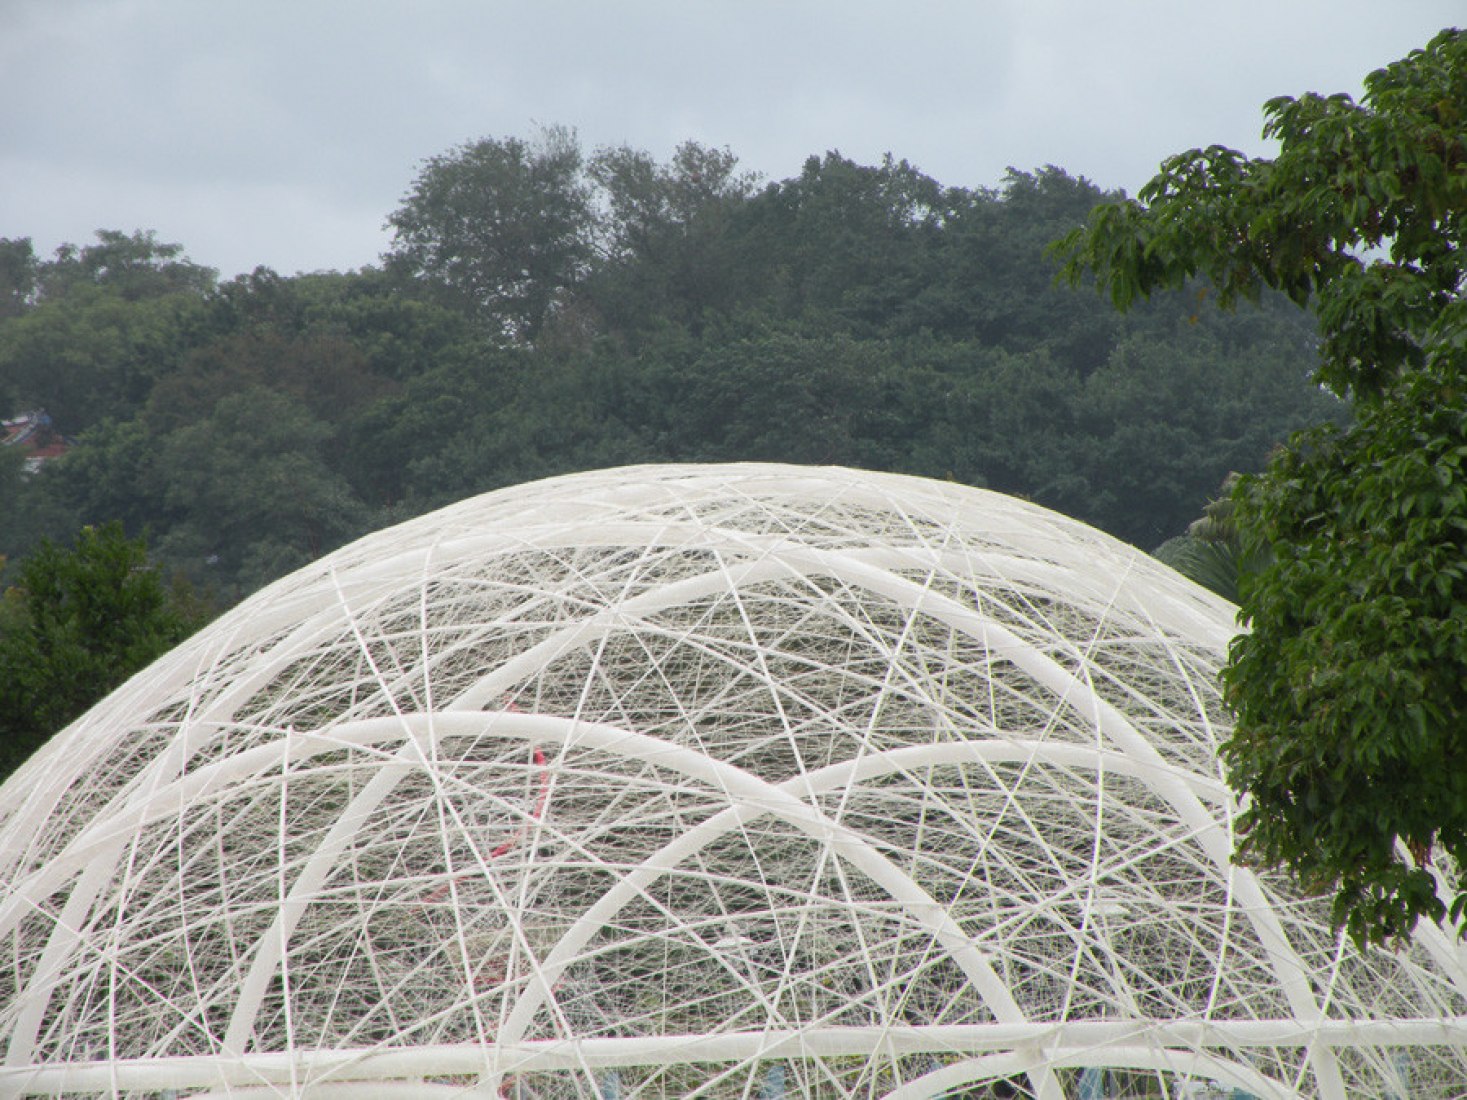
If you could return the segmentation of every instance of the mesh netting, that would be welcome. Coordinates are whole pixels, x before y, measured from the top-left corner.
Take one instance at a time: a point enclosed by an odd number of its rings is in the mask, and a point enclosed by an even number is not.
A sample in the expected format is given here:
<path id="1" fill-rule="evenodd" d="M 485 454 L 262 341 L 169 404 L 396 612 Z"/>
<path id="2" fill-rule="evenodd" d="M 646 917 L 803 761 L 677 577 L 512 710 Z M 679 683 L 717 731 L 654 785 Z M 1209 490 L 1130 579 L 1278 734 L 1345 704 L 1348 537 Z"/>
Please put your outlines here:
<path id="1" fill-rule="evenodd" d="M 845 470 L 736 466 L 642 468 L 573 476 L 486 495 L 362 540 L 263 591 L 116 692 L 54 740 L 0 791 L 0 1095 L 693 1097 L 1196 1096 L 1211 1083 L 1255 1097 L 1467 1097 L 1463 955 L 1435 928 L 1402 952 L 1361 955 L 1332 932 L 1325 908 L 1285 883 L 1229 864 L 1234 807 L 1215 754 L 1227 728 L 1215 676 L 1234 623 L 1232 609 L 1131 548 L 1030 504 L 959 486 Z"/>

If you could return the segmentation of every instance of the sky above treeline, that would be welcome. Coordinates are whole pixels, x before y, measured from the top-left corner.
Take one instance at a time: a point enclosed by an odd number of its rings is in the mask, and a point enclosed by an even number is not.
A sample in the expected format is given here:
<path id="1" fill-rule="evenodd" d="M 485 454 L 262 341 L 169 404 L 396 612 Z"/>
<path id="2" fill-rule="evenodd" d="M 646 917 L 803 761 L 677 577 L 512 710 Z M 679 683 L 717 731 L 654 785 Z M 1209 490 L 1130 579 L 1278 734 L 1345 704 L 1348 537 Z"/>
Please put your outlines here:
<path id="1" fill-rule="evenodd" d="M 1342 91 L 1358 96 L 1362 76 L 1424 44 L 1444 26 L 1467 23 L 1465 0 L 1110 0 L 412 0 L 0 0 L 0 237 L 31 237 L 43 256 L 64 242 L 86 243 L 96 229 L 152 230 L 227 278 L 263 264 L 285 274 L 374 264 L 390 241 L 383 222 L 409 188 L 423 160 L 480 137 L 534 136 L 537 125 L 574 127 L 587 149 L 626 143 L 665 159 L 683 139 L 732 149 L 744 168 L 776 181 L 795 175 L 806 157 L 833 149 L 868 164 L 890 151 L 947 185 L 997 187 L 1009 166 L 1029 170 L 1052 163 L 1109 188 L 1137 189 L 1168 154 L 1215 142 L 1263 155 L 1261 105 L 1274 95 Z"/>

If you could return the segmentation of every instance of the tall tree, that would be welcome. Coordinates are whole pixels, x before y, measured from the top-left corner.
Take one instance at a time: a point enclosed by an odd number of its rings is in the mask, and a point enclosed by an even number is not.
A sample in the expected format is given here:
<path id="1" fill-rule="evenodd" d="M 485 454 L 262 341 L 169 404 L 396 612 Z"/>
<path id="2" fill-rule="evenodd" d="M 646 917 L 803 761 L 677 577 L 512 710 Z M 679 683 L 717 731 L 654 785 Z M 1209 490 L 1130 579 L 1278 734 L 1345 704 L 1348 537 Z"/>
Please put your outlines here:
<path id="1" fill-rule="evenodd" d="M 53 733 L 133 673 L 176 644 L 200 623 L 196 611 L 175 603 L 148 559 L 143 541 L 127 539 L 119 522 L 81 531 L 72 550 L 44 541 L 20 565 L 14 597 L 7 594 L 6 613 L 0 617 L 0 777 L 12 770 Z"/>
<path id="2" fill-rule="evenodd" d="M 584 157 L 573 131 L 549 127 L 535 143 L 516 138 L 478 140 L 427 160 L 400 207 L 387 220 L 395 235 L 387 258 L 391 267 L 444 288 L 487 321 L 493 330 L 512 340 L 533 342 L 564 291 L 580 282 L 594 255 L 596 217 L 584 169 Z"/>
<path id="3" fill-rule="evenodd" d="M 600 148 L 589 162 L 589 174 L 606 198 L 609 216 L 607 220 L 608 252 L 616 257 L 654 257 L 665 240 L 697 222 L 710 208 L 749 197 L 756 177 L 737 170 L 738 158 L 728 149 L 711 148 L 692 141 L 679 144 L 669 164 L 659 164 L 648 153 L 626 146 Z"/>
<path id="4" fill-rule="evenodd" d="M 808 157 L 799 176 L 765 190 L 754 201 L 747 219 L 748 231 L 762 253 L 769 283 L 778 296 L 772 304 L 790 316 L 809 318 L 824 332 L 837 325 L 864 335 L 878 334 L 892 316 L 933 275 L 929 262 L 941 223 L 943 192 L 939 184 L 906 161 L 887 155 L 879 166 L 861 165 L 833 151 L 822 157 Z"/>
<path id="5" fill-rule="evenodd" d="M 599 149 L 589 163 L 589 172 L 605 208 L 601 232 L 603 256 L 588 294 L 601 323 L 626 335 L 672 321 L 697 326 L 706 313 L 728 307 L 741 284 L 734 216 L 752 194 L 756 176 L 737 171 L 738 160 L 730 151 L 684 141 L 667 164 L 659 164 L 649 153 L 624 146 Z"/>
<path id="6" fill-rule="evenodd" d="M 175 363 L 193 337 L 215 274 L 182 258 L 182 245 L 157 242 L 152 234 L 102 230 L 93 246 L 62 245 L 51 261 L 28 263 L 29 241 L 9 242 L 0 247 L 0 270 L 9 266 L 16 289 L 12 294 L 10 317 L 0 305 L 0 400 L 6 401 L 5 416 L 19 406 L 46 409 L 63 432 L 73 436 L 106 416 L 127 416 L 145 399 L 152 383 Z"/>
<path id="7" fill-rule="evenodd" d="M 72 244 L 61 245 L 52 259 L 37 265 L 36 281 L 40 297 L 52 299 L 62 297 L 80 287 L 102 286 L 130 301 L 161 297 L 182 292 L 201 294 L 213 288 L 216 274 L 212 269 L 195 264 L 185 258 L 182 244 L 157 241 L 154 231 L 135 231 L 130 234 L 114 230 L 97 230 L 95 243 L 79 247 Z"/>
<path id="8" fill-rule="evenodd" d="M 38 264 L 30 238 L 9 239 L 0 237 L 0 320 L 20 315 L 31 302 L 35 292 L 38 273 Z"/>
<path id="9" fill-rule="evenodd" d="M 1257 160 L 1218 145 L 1171 158 L 1134 201 L 1099 208 L 1084 230 L 1062 242 L 1071 274 L 1093 269 L 1119 305 L 1201 274 L 1210 278 L 1224 304 L 1271 287 L 1316 310 L 1322 330 L 1317 381 L 1354 401 L 1357 420 L 1296 437 L 1261 476 L 1239 480 L 1235 518 L 1245 551 L 1272 556 L 1272 563 L 1241 582 L 1242 615 L 1251 629 L 1235 641 L 1224 677 L 1237 728 L 1223 751 L 1232 781 L 1248 798 L 1241 820 L 1243 858 L 1293 869 L 1307 885 L 1334 890 L 1334 916 L 1359 941 L 1391 941 L 1408 933 L 1418 918 L 1453 917 L 1467 934 L 1467 884 L 1455 876 L 1467 863 L 1467 299 L 1467 33 L 1445 30 L 1421 50 L 1367 77 L 1361 102 L 1342 95 L 1274 99 L 1267 104 L 1265 134 L 1280 143 L 1277 157 Z M 1443 853 L 1449 870 L 1439 882 L 1433 864 Z"/>

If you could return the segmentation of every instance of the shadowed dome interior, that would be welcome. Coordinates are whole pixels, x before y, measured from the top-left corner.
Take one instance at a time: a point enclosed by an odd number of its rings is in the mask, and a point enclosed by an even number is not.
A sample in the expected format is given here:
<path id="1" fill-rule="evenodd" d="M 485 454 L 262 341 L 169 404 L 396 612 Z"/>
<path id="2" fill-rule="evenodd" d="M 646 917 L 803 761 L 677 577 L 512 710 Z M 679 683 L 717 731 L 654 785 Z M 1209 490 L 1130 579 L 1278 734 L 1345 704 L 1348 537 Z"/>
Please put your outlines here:
<path id="1" fill-rule="evenodd" d="M 554 479 L 485 495 L 363 539 L 262 591 L 131 681 L 58 736 L 0 790 L 0 1095 L 414 1097 L 848 1097 L 1193 1095 L 1205 1080 L 1257 1097 L 1467 1097 L 1463 955 L 1433 927 L 1400 952 L 1361 954 L 1330 931 L 1325 908 L 1282 881 L 1230 865 L 1234 807 L 1215 754 L 1226 727 L 1215 676 L 1233 628 L 1233 609 L 1132 548 L 1031 504 L 957 485 L 849 470 L 742 465 L 621 469 Z"/>

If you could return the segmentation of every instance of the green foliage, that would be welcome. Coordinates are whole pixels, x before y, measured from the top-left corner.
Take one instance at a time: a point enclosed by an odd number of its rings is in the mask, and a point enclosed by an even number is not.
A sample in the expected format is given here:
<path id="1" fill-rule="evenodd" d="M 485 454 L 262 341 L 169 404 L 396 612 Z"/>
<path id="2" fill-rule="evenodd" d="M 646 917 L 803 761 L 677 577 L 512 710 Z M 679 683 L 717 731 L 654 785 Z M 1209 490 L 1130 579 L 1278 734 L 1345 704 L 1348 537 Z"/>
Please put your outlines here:
<path id="1" fill-rule="evenodd" d="M 1460 363 L 1448 372 L 1422 370 L 1395 387 L 1390 401 L 1367 405 L 1351 430 L 1323 429 L 1300 437 L 1237 497 L 1239 524 L 1251 549 L 1276 553 L 1277 564 L 1243 580 L 1244 608 L 1254 629 L 1235 644 L 1225 679 L 1239 722 L 1225 754 L 1233 782 L 1253 797 L 1245 818 L 1245 854 L 1270 864 L 1288 864 L 1309 884 L 1335 889 L 1335 917 L 1358 939 L 1390 940 L 1406 936 L 1418 915 L 1440 920 L 1444 912 L 1429 865 L 1432 852 L 1467 867 L 1467 411 Z M 1467 894 L 1459 894 L 1454 915 L 1460 919 Z"/>
<path id="2" fill-rule="evenodd" d="M 1090 210 L 1107 197 L 1091 183 L 1050 166 L 1031 174 L 1011 170 L 1001 191 L 994 193 L 948 190 L 944 199 L 941 276 L 922 291 L 907 311 L 908 323 L 1020 354 L 1043 346 L 1058 366 L 1082 378 L 1103 364 L 1118 342 L 1127 336 L 1127 325 L 1092 295 L 1078 294 L 1054 283 L 1055 263 L 1045 254 L 1053 238 L 1082 224 Z M 1149 320 L 1171 323 L 1178 310 L 1174 308 L 1155 310 Z"/>
<path id="3" fill-rule="evenodd" d="M 156 243 L 151 234 L 98 231 L 98 244 L 86 247 L 62 246 L 52 261 L 36 263 L 29 255 L 30 241 L 0 242 L 0 298 L 6 281 L 14 284 L 9 305 L 0 307 L 0 397 L 6 401 L 4 416 L 19 408 L 45 408 L 66 433 L 75 434 L 106 417 L 129 415 L 145 400 L 154 382 L 169 372 L 197 336 L 205 295 L 213 285 L 213 272 L 180 259 L 181 245 Z"/>
<path id="4" fill-rule="evenodd" d="M 1223 306 L 1274 288 L 1301 304 L 1313 300 L 1323 335 L 1317 379 L 1337 393 L 1370 399 L 1381 397 L 1404 370 L 1422 366 L 1432 346 L 1461 333 L 1466 306 L 1458 295 L 1465 261 L 1459 249 L 1467 192 L 1467 36 L 1446 30 L 1425 49 L 1366 78 L 1364 100 L 1358 105 L 1345 95 L 1276 98 L 1265 105 L 1265 135 L 1281 143 L 1276 159 L 1252 159 L 1220 145 L 1184 153 L 1165 161 L 1159 174 L 1131 201 L 1099 207 L 1086 226 L 1057 245 L 1071 279 L 1093 270 L 1122 308 L 1158 289 L 1177 288 L 1201 273 L 1219 290 Z M 1387 249 L 1388 259 L 1368 250 Z"/>
<path id="5" fill-rule="evenodd" d="M 324 458 L 333 436 L 330 426 L 289 395 L 257 386 L 220 399 L 207 417 L 171 433 L 159 449 L 149 473 L 164 516 L 180 518 L 159 541 L 159 554 L 183 567 L 189 575 L 209 584 L 215 572 L 236 581 L 244 593 L 306 562 L 361 530 L 364 510 L 343 478 L 331 471 Z"/>
<path id="6" fill-rule="evenodd" d="M 593 465 L 716 458 L 855 463 L 956 478 L 1034 497 L 1145 546 L 1183 525 L 1226 470 L 1253 468 L 1286 431 L 1330 416 L 1329 402 L 1303 381 L 1309 326 L 1273 307 L 1223 321 L 1198 311 L 1192 295 L 1167 296 L 1122 320 L 1092 296 L 1054 286 L 1044 243 L 1081 221 L 1102 192 L 1056 168 L 1012 174 L 998 192 L 946 188 L 895 157 L 867 167 L 833 153 L 809 161 L 797 177 L 757 189 L 730 153 L 685 142 L 666 164 L 624 147 L 582 156 L 567 133 L 555 131 L 539 144 L 492 139 L 432 161 L 398 219 L 405 225 L 452 198 L 465 218 L 529 219 L 509 236 L 523 243 L 542 239 L 551 211 L 520 191 L 550 157 L 561 186 L 591 198 L 572 267 L 555 276 L 544 314 L 529 328 L 508 319 L 526 300 L 478 300 L 455 281 L 458 262 L 398 240 L 386 270 L 283 278 L 265 268 L 199 294 L 173 289 L 159 297 L 128 297 L 112 277 L 76 280 L 61 297 L 32 296 L 19 316 L 0 323 L 0 379 L 21 378 L 79 446 L 24 487 L 16 519 L 0 528 L 0 553 L 112 517 L 159 532 L 154 546 L 169 566 L 228 593 L 385 521 L 501 484 Z M 227 509 L 194 470 L 233 470 L 237 448 L 252 461 L 300 463 L 298 478 L 329 506 L 327 520 L 287 539 L 269 522 L 233 527 L 228 553 L 216 545 Z M 297 430 L 265 456 L 235 429 L 215 430 L 218 405 L 242 393 L 287 397 Z M 488 276 L 503 257 L 477 236 L 452 242 Z"/>
<path id="7" fill-rule="evenodd" d="M 1140 546 L 1149 546 L 1184 525 L 1232 469 L 1257 469 L 1274 444 L 1295 428 L 1339 415 L 1338 403 L 1305 383 L 1301 354 L 1259 342 L 1227 351 L 1209 331 L 1183 323 L 1168 333 L 1125 337 L 1069 400 L 1074 410 L 1072 433 L 1066 441 L 1072 475 L 1081 478 L 1068 493 L 1053 495 L 1054 505 L 1071 515 L 1107 517 L 1099 524 Z"/>
<path id="8" fill-rule="evenodd" d="M 71 551 L 45 540 L 20 564 L 15 588 L 6 592 L 0 616 L 0 777 L 14 769 L 44 740 L 117 685 L 195 629 L 204 614 L 196 602 L 175 603 L 148 559 L 142 540 L 128 540 L 118 522 L 99 527 L 82 529 Z"/>
<path id="9" fill-rule="evenodd" d="M 896 156 L 865 166 L 833 152 L 811 158 L 793 178 L 759 185 L 728 150 L 684 142 L 665 162 L 624 146 L 584 154 L 569 131 L 551 129 L 530 140 L 486 137 L 429 160 L 389 222 L 395 237 L 382 269 L 283 277 L 264 267 L 223 284 L 147 234 L 108 232 L 39 261 L 26 240 L 0 243 L 0 414 L 44 406 L 75 446 L 30 477 L 13 451 L 0 462 L 0 552 L 18 560 L 41 540 L 117 519 L 131 535 L 147 530 L 159 564 L 226 602 L 366 531 L 476 492 L 571 470 L 641 462 L 765 460 L 860 465 L 956 479 L 1029 496 L 1145 546 L 1183 526 L 1227 470 L 1255 468 L 1283 433 L 1332 415 L 1331 402 L 1305 380 L 1313 331 L 1265 294 L 1260 311 L 1223 318 L 1200 312 L 1191 287 L 1121 317 L 1094 295 L 1055 285 L 1045 243 L 1080 224 L 1104 193 L 1055 167 L 1013 173 L 995 191 L 946 187 Z"/>
<path id="10" fill-rule="evenodd" d="M 1252 629 L 1235 641 L 1224 682 L 1238 725 L 1223 753 L 1233 782 L 1249 798 L 1240 822 L 1242 857 L 1292 869 L 1310 886 L 1334 890 L 1335 918 L 1359 941 L 1393 941 L 1407 934 L 1417 919 L 1447 916 L 1430 864 L 1436 852 L 1447 855 L 1451 915 L 1467 934 L 1467 893 L 1453 876 L 1467 863 L 1467 509 L 1467 309 L 1462 298 L 1467 237 L 1467 35 L 1447 30 L 1409 57 L 1369 76 L 1361 103 L 1339 95 L 1275 99 L 1266 105 L 1266 133 L 1281 142 L 1277 158 L 1254 160 L 1218 146 L 1173 157 L 1135 200 L 1103 207 L 1059 245 L 1072 278 L 1093 270 L 1119 306 L 1203 274 L 1226 304 L 1269 287 L 1315 309 L 1322 330 L 1316 381 L 1355 400 L 1356 423 L 1300 435 L 1259 476 L 1242 478 L 1234 495 L 1241 548 L 1272 563 L 1240 580 L 1241 613 Z"/>
<path id="11" fill-rule="evenodd" d="M 606 210 L 597 233 L 602 252 L 575 304 L 594 318 L 597 326 L 634 339 L 669 323 L 697 329 L 711 312 L 725 310 L 746 291 L 750 267 L 737 220 L 753 192 L 755 177 L 738 171 L 733 153 L 686 142 L 678 146 L 669 164 L 659 164 L 647 153 L 625 147 L 601 149 L 589 161 L 588 174 L 597 191 L 597 205 Z M 575 320 L 579 313 L 572 308 L 565 320 Z"/>
<path id="12" fill-rule="evenodd" d="M 402 205 L 387 219 L 395 234 L 389 261 L 396 269 L 441 287 L 481 317 L 495 333 L 519 340 L 535 340 L 561 294 L 581 279 L 592 257 L 595 221 L 589 188 L 584 179 L 582 153 L 573 133 L 559 127 L 543 131 L 537 144 L 517 139 L 482 139 L 427 161 Z"/>
<path id="13" fill-rule="evenodd" d="M 180 244 L 159 242 L 152 231 L 127 234 L 113 230 L 97 230 L 95 244 L 79 247 L 68 244 L 59 248 L 52 260 L 37 265 L 34 279 L 37 295 L 42 300 L 57 300 L 87 288 L 103 288 L 129 301 L 166 297 L 177 294 L 202 294 L 213 286 L 216 272 L 183 259 L 183 248 Z"/>
<path id="14" fill-rule="evenodd" d="M 1206 506 L 1203 516 L 1189 525 L 1186 534 L 1169 539 L 1152 553 L 1156 557 L 1192 580 L 1234 603 L 1239 602 L 1243 576 L 1256 574 L 1274 560 L 1266 542 L 1245 549 L 1236 521 L 1236 501 L 1232 495 L 1239 476 L 1231 472 L 1222 485 L 1223 495 Z"/>
<path id="15" fill-rule="evenodd" d="M 34 297 L 37 279 L 37 261 L 30 238 L 9 239 L 0 238 L 0 320 L 20 315 Z"/>
<path id="16" fill-rule="evenodd" d="M 22 507 L 26 488 L 25 455 L 19 447 L 0 447 L 0 517 L 16 517 Z M 15 548 L 6 544 L 8 540 L 0 534 L 0 555 Z"/>
<path id="17" fill-rule="evenodd" d="M 939 223 L 943 196 L 941 186 L 906 162 L 887 156 L 879 166 L 863 166 L 832 152 L 821 158 L 810 157 L 799 176 L 761 194 L 749 213 L 766 258 L 778 261 L 776 286 L 785 290 L 784 313 L 793 318 L 807 318 L 828 326 L 832 321 L 862 336 L 879 336 L 891 316 L 931 275 L 927 244 Z"/>

